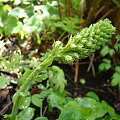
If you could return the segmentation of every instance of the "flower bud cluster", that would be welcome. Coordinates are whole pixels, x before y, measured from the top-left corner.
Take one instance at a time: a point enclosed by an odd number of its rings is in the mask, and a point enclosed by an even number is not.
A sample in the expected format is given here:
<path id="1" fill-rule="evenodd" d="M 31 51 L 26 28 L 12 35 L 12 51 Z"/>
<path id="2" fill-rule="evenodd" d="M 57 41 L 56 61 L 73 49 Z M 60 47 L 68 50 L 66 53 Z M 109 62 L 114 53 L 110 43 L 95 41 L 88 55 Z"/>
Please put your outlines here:
<path id="1" fill-rule="evenodd" d="M 74 60 L 80 58 L 78 59 L 82 59 L 88 56 L 97 50 L 101 48 L 100 47 L 104 45 L 109 39 L 110 41 L 110 39 L 115 32 L 115 27 L 113 27 L 110 20 L 106 19 L 103 20 L 101 20 L 95 24 L 89 26 L 89 28 L 85 28 L 78 33 L 78 34 L 73 37 L 70 37 L 70 38 L 67 44 L 65 45 L 67 46 L 63 46 L 63 45 L 60 41 L 59 43 L 58 41 L 59 45 L 56 45 L 57 47 L 56 49 L 54 44 L 53 47 L 57 53 L 55 59 L 61 62 L 65 62 L 64 61 L 69 63 L 73 63 Z M 55 45 L 56 44 L 57 43 L 56 41 Z M 60 46 L 61 43 L 61 48 Z"/>

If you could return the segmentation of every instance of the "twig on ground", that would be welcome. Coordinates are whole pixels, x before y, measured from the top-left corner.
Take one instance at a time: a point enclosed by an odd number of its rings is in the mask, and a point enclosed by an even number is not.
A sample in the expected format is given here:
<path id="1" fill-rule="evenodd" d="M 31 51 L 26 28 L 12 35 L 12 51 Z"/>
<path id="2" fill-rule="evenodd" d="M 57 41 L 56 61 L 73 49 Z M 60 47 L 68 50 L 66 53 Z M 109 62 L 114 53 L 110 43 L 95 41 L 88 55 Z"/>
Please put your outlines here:
<path id="1" fill-rule="evenodd" d="M 78 79 L 79 67 L 79 60 L 77 60 L 75 66 L 75 71 L 74 82 L 77 83 Z"/>
<path id="2" fill-rule="evenodd" d="M 90 63 L 88 67 L 87 72 L 91 71 L 90 70 L 90 67 L 92 69 L 92 73 L 94 77 L 96 75 L 94 66 L 93 62 L 95 54 L 93 54 L 93 55 L 89 57 L 90 61 Z"/>

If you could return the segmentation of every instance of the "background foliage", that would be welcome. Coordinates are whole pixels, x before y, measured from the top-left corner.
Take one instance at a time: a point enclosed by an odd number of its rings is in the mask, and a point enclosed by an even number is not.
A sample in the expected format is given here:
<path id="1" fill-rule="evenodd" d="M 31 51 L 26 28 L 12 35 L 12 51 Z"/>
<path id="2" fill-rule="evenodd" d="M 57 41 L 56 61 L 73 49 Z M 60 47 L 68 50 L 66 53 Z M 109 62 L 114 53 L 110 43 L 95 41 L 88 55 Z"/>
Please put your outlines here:
<path id="1" fill-rule="evenodd" d="M 104 45 L 100 52 L 97 51 L 92 61 L 91 55 L 89 61 L 87 57 L 87 59 L 91 65 L 97 62 L 97 67 L 95 70 L 96 74 L 94 72 L 93 66 L 91 67 L 93 75 L 104 74 L 110 72 L 108 80 L 106 80 L 107 85 L 118 91 L 114 94 L 119 93 L 120 88 L 120 64 L 119 60 L 120 42 L 120 1 L 118 0 L 56 0 L 0 0 L 0 74 L 0 91 L 8 89 L 12 86 L 12 90 L 15 86 L 16 90 L 20 86 L 21 86 L 31 72 L 45 59 L 47 55 L 43 55 L 51 46 L 56 40 L 66 43 L 70 37 L 75 35 L 83 29 L 81 28 L 87 27 L 91 24 L 105 18 L 109 18 L 112 22 L 112 23 L 116 28 L 116 33 L 110 41 L 109 39 L 109 43 Z M 117 105 L 112 104 L 115 109 L 108 105 L 105 101 L 101 101 L 95 93 L 88 93 L 84 98 L 76 97 L 64 89 L 67 85 L 66 78 L 62 69 L 55 65 L 46 70 L 43 70 L 35 80 L 38 84 L 34 85 L 30 92 L 21 93 L 24 99 L 20 102 L 19 109 L 22 111 L 16 116 L 16 120 L 26 119 L 29 120 L 34 116 L 35 120 L 46 120 L 49 118 L 44 117 L 45 107 L 45 102 L 48 108 L 47 112 L 50 111 L 54 111 L 54 108 L 57 108 L 58 114 L 58 120 L 64 120 L 85 119 L 89 118 L 90 120 L 97 119 L 95 120 L 104 119 L 119 119 L 119 115 L 115 113 L 115 111 L 119 112 L 119 99 Z M 37 88 L 37 94 L 32 91 L 34 91 L 34 87 Z M 76 85 L 74 82 L 75 86 L 80 85 L 79 84 L 79 77 Z M 12 98 L 13 93 L 17 91 L 13 90 L 14 91 L 11 95 L 10 100 Z M 85 78 L 83 86 L 87 83 Z M 71 119 L 70 113 L 75 117 Z M 79 62 L 74 65 L 79 66 Z M 67 57 L 66 61 L 71 59 Z M 120 98 L 119 94 L 118 95 L 116 98 Z M 76 106 L 74 110 L 72 106 Z M 40 112 L 36 115 L 36 111 Z M 0 112 L 0 115 L 3 114 L 5 113 Z M 94 83 L 91 80 L 90 83 Z M 34 104 L 34 107 L 30 106 Z M 96 110 L 98 114 L 96 116 Z M 47 83 L 45 82 L 47 79 Z"/>

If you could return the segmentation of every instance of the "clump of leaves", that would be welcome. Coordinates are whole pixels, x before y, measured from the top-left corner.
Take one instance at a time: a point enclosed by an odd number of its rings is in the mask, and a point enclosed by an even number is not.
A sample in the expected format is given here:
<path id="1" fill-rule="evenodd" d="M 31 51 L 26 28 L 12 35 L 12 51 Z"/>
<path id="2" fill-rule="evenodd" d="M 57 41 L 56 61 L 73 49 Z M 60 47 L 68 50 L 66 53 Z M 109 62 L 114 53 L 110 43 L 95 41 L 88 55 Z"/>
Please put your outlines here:
<path id="1" fill-rule="evenodd" d="M 90 120 L 103 119 L 108 120 L 109 117 L 109 119 L 113 119 L 117 120 L 120 119 L 120 116 L 115 113 L 114 109 L 110 106 L 104 101 L 100 102 L 98 97 L 95 93 L 91 92 L 89 93 L 87 93 L 86 97 L 81 98 L 79 97 L 69 101 L 68 103 L 64 105 L 65 106 L 61 109 L 61 113 L 58 119 L 59 120 L 85 120 L 89 119 Z"/>
<path id="2" fill-rule="evenodd" d="M 88 28 L 85 28 L 79 33 L 73 37 L 70 37 L 70 38 L 67 44 L 65 45 L 60 41 L 58 41 L 54 42 L 54 43 L 51 50 L 46 54 L 45 58 L 41 64 L 27 76 L 25 80 L 22 84 L 19 90 L 15 93 L 13 101 L 13 107 L 12 112 L 10 115 L 6 115 L 6 118 L 9 120 L 15 120 L 16 118 L 17 113 L 18 115 L 19 105 L 20 103 L 23 98 L 23 94 L 20 93 L 27 93 L 33 84 L 35 84 L 37 78 L 39 78 L 39 74 L 44 70 L 47 70 L 54 60 L 61 62 L 73 63 L 76 59 L 80 58 L 80 59 L 84 58 L 88 56 L 97 50 L 103 45 L 111 38 L 112 34 L 114 34 L 115 30 L 111 23 L 108 19 L 104 19 L 106 20 L 101 20 L 97 23 L 92 25 Z M 58 86 L 60 85 L 56 85 L 54 81 L 50 80 L 51 84 L 55 84 L 54 87 L 60 90 L 64 88 L 63 83 L 62 85 L 63 87 Z M 60 77 L 63 77 L 63 73 L 61 71 Z M 57 70 L 58 72 L 58 69 L 54 70 L 56 71 Z M 54 78 L 57 79 L 58 79 L 58 77 Z M 26 110 L 24 108 L 24 110 L 22 112 Z M 42 82 L 42 79 L 41 80 Z"/>
<path id="3" fill-rule="evenodd" d="M 117 58 L 119 56 L 120 48 L 120 35 L 117 35 L 116 38 L 114 45 L 110 40 L 109 43 L 109 44 L 104 46 L 101 50 L 100 53 L 100 54 L 103 58 L 102 62 L 99 66 L 99 70 L 101 71 L 105 71 L 110 70 L 110 69 L 114 71 L 113 75 L 111 77 L 111 85 L 114 86 L 118 86 L 118 89 L 120 89 L 120 68 L 119 70 L 120 66 L 119 61 Z"/>

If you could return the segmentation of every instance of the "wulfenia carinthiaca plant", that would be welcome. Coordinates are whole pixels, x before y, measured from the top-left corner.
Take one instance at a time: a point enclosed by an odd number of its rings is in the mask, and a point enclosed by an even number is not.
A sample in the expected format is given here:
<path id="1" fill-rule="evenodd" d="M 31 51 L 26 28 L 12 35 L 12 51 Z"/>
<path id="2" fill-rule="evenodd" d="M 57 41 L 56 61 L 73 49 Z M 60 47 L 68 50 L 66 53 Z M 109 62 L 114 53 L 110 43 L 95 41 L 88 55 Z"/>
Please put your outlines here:
<path id="1" fill-rule="evenodd" d="M 90 26 L 89 28 L 85 28 L 82 30 L 76 35 L 72 37 L 72 35 L 69 39 L 67 44 L 65 45 L 60 41 L 53 42 L 52 49 L 47 52 L 45 56 L 45 58 L 37 68 L 31 72 L 21 86 L 17 91 L 13 97 L 13 104 L 12 113 L 9 115 L 5 115 L 5 118 L 8 120 L 16 120 L 16 116 L 18 115 L 19 109 L 19 103 L 21 100 L 23 96 L 20 94 L 23 92 L 28 92 L 32 85 L 36 83 L 35 80 L 35 79 L 40 72 L 47 69 L 52 63 L 55 59 L 56 60 L 60 62 L 72 63 L 77 59 L 82 59 L 88 56 L 93 53 L 97 50 L 100 49 L 100 46 L 104 45 L 107 41 L 111 39 L 112 36 L 115 32 L 115 27 L 113 27 L 111 23 L 108 19 L 103 19 L 105 20 L 101 20 L 95 24 L 91 25 Z"/>

